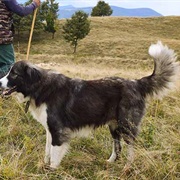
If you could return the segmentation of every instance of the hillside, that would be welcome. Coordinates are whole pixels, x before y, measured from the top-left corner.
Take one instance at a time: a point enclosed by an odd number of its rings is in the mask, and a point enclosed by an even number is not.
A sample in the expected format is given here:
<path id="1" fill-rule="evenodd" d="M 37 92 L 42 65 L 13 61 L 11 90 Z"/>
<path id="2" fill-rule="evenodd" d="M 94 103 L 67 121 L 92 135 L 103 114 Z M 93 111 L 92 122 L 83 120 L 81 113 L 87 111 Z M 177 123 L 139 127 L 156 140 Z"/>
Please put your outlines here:
<path id="1" fill-rule="evenodd" d="M 179 31 L 180 27 L 180 17 L 167 17 L 145 18 L 105 17 L 101 17 L 97 18 L 90 18 L 91 22 L 91 30 L 88 36 L 84 39 L 80 41 L 78 47 L 76 56 L 72 56 L 73 48 L 69 44 L 65 42 L 62 36 L 62 26 L 65 22 L 65 20 L 59 20 L 58 25 L 59 29 L 55 35 L 55 39 L 53 41 L 50 34 L 42 32 L 34 32 L 31 51 L 31 60 L 38 61 L 48 62 L 49 60 L 52 62 L 66 62 L 75 58 L 79 62 L 100 64 L 100 66 L 103 64 L 112 66 L 117 67 L 122 65 L 122 63 L 134 69 L 134 66 L 149 68 L 146 65 L 147 63 L 152 64 L 152 60 L 148 54 L 148 48 L 152 42 L 154 43 L 160 40 L 168 45 L 172 48 L 180 55 L 180 35 Z M 26 51 L 28 39 L 28 33 L 21 34 L 19 50 L 17 49 L 18 45 L 17 38 L 15 38 L 15 46 L 17 54 L 17 59 L 22 59 L 24 54 L 26 54 Z M 136 63 L 140 61 L 142 63 Z"/>
<path id="2" fill-rule="evenodd" d="M 111 8 L 113 11 L 112 15 L 110 16 L 118 16 L 135 17 L 151 17 L 162 16 L 161 14 L 157 12 L 152 9 L 148 8 L 141 8 L 131 9 L 123 8 L 115 6 L 111 6 Z M 75 7 L 71 5 L 67 6 L 60 6 L 59 9 L 59 13 L 58 11 L 59 16 L 58 16 L 60 19 L 65 18 L 70 18 L 75 12 L 80 10 L 85 12 L 90 15 L 92 11 L 93 7 L 80 7 L 82 8 Z"/>
<path id="3" fill-rule="evenodd" d="M 103 127 L 92 133 L 89 138 L 74 139 L 71 143 L 71 147 L 69 152 L 64 158 L 60 167 L 55 171 L 51 171 L 45 168 L 43 163 L 45 143 L 45 132 L 41 125 L 34 120 L 30 115 L 24 113 L 24 107 L 17 103 L 13 97 L 5 99 L 0 98 L 0 179 L 5 180 L 11 179 L 16 180 L 25 179 L 32 180 L 56 180 L 63 179 L 73 180 L 77 179 L 90 180 L 115 180 L 122 179 L 129 180 L 152 179 L 159 180 L 180 179 L 180 163 L 179 159 L 180 151 L 180 117 L 180 92 L 179 87 L 174 91 L 161 101 L 151 100 L 147 108 L 147 111 L 142 123 L 141 132 L 137 140 L 135 147 L 135 160 L 129 173 L 123 175 L 122 170 L 126 161 L 126 145 L 123 143 L 122 157 L 116 162 L 112 164 L 107 163 L 106 160 L 110 155 L 112 146 L 112 141 L 107 127 Z M 171 47 L 179 55 L 178 60 L 180 60 L 180 17 L 133 18 L 117 17 L 106 17 L 102 18 L 91 18 L 91 30 L 89 35 L 79 43 L 76 56 L 72 54 L 73 50 L 68 43 L 63 40 L 62 33 L 62 26 L 66 20 L 58 20 L 59 28 L 53 41 L 50 34 L 43 32 L 34 32 L 30 57 L 30 61 L 35 63 L 42 67 L 54 69 L 66 75 L 74 78 L 93 79 L 101 78 L 105 76 L 119 76 L 131 79 L 138 78 L 148 75 L 152 73 L 153 65 L 153 60 L 148 54 L 148 48 L 151 43 L 155 43 L 159 40 Z M 25 59 L 28 38 L 28 34 L 24 32 L 21 36 L 18 44 L 16 36 L 14 44 L 17 60 Z"/>

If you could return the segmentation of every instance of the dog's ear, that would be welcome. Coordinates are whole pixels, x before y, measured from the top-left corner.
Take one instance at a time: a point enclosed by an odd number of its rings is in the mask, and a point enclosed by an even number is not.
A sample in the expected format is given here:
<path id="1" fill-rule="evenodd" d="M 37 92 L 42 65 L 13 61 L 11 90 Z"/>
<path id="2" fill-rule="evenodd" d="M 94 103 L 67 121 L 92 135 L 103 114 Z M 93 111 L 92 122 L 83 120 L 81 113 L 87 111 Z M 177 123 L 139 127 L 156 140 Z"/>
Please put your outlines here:
<path id="1" fill-rule="evenodd" d="M 36 82 L 40 81 L 42 75 L 40 71 L 37 69 L 33 67 L 27 66 L 25 68 L 25 74 L 28 76 L 26 76 L 28 81 L 32 82 Z"/>

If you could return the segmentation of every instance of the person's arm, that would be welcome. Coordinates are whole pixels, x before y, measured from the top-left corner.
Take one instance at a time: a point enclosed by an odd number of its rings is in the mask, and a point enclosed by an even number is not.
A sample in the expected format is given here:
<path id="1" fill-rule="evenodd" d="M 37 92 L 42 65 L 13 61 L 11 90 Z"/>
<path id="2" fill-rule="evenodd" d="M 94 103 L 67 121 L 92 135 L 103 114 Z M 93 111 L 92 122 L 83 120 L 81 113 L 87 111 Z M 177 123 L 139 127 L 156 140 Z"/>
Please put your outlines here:
<path id="1" fill-rule="evenodd" d="M 26 16 L 32 13 L 38 6 L 38 4 L 33 1 L 30 5 L 25 6 L 25 7 L 18 4 L 16 0 L 2 0 L 8 9 L 13 12 L 19 15 L 20 16 Z"/>

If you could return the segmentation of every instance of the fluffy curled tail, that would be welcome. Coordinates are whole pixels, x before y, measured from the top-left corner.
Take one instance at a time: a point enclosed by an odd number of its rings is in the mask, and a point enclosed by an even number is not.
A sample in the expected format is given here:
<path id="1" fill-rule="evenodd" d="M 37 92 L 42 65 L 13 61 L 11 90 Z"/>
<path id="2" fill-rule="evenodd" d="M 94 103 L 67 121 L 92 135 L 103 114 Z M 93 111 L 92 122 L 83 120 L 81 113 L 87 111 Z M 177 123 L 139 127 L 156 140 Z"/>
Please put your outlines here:
<path id="1" fill-rule="evenodd" d="M 140 84 L 141 90 L 144 86 L 144 96 L 149 95 L 161 98 L 170 90 L 173 89 L 179 76 L 179 72 L 180 68 L 179 62 L 176 61 L 177 59 L 176 55 L 172 49 L 170 49 L 165 45 L 164 45 L 160 42 L 156 43 L 158 44 L 152 44 L 149 48 L 149 53 L 152 58 L 153 56 L 154 62 L 154 70 L 151 76 L 145 77 L 140 80 Z"/>

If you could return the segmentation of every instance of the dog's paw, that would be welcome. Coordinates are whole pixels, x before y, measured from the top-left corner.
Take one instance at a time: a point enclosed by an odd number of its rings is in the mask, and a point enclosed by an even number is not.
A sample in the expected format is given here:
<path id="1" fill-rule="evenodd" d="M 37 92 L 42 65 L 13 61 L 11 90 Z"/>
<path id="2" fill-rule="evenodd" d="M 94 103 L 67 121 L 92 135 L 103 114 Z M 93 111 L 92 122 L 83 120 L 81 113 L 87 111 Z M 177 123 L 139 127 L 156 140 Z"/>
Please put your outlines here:
<path id="1" fill-rule="evenodd" d="M 44 162 L 45 164 L 49 164 L 50 162 L 50 156 L 45 156 L 44 158 Z"/>
<path id="2" fill-rule="evenodd" d="M 56 170 L 58 167 L 59 166 L 53 163 L 50 164 L 50 169 L 52 170 Z"/>
<path id="3" fill-rule="evenodd" d="M 108 163 L 112 163 L 116 161 L 117 157 L 117 155 L 113 153 L 107 161 Z"/>
<path id="4" fill-rule="evenodd" d="M 105 160 L 109 163 L 114 163 L 116 161 L 114 159 L 110 158 L 107 160 Z"/>
<path id="5" fill-rule="evenodd" d="M 57 170 L 55 168 L 51 168 L 50 166 L 46 164 L 45 166 L 44 164 L 44 171 L 48 171 L 53 172 Z"/>

